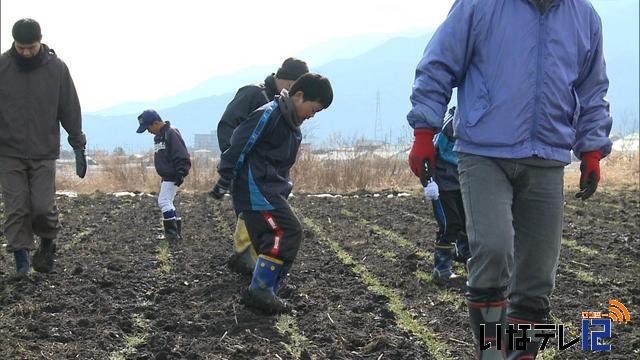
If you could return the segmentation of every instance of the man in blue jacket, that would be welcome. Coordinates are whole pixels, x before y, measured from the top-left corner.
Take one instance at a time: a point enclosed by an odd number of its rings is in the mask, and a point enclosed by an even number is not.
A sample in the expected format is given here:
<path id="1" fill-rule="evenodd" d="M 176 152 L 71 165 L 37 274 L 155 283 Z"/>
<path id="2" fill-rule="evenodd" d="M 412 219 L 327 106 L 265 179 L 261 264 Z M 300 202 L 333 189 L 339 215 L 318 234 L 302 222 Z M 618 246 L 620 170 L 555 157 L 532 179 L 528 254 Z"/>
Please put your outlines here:
<path id="1" fill-rule="evenodd" d="M 496 333 L 496 324 L 517 323 L 543 323 L 549 314 L 549 297 L 554 287 L 562 230 L 563 204 L 563 167 L 571 161 L 571 150 L 582 160 L 579 198 L 586 200 L 595 192 L 599 179 L 599 160 L 610 153 L 611 143 L 608 137 L 612 122 L 606 97 L 608 84 L 602 50 L 602 26 L 599 16 L 587 0 L 500 0 L 488 1 L 458 0 L 429 43 L 417 68 L 411 99 L 413 106 L 407 117 L 415 136 L 409 159 L 412 171 L 421 178 L 429 177 L 435 164 L 433 134 L 441 125 L 453 88 L 458 88 L 458 108 L 454 122 L 461 186 L 471 253 L 467 294 L 471 325 L 476 344 L 492 343 L 490 350 L 478 351 L 478 359 L 534 358 L 539 350 L 536 342 L 529 343 L 526 349 L 508 350 L 503 333 Z M 481 323 L 486 325 L 481 337 Z"/>
<path id="2" fill-rule="evenodd" d="M 222 154 L 218 169 L 220 177 L 211 194 L 220 200 L 231 186 L 234 208 L 244 214 L 244 220 L 253 246 L 258 255 L 246 299 L 247 305 L 269 313 L 279 313 L 287 310 L 286 303 L 276 295 L 282 280 L 287 274 L 294 261 L 303 238 L 302 227 L 287 201 L 293 185 L 289 176 L 290 169 L 295 163 L 302 137 L 300 126 L 304 121 L 330 105 L 333 99 L 333 92 L 329 79 L 317 74 L 307 73 L 296 80 L 288 93 L 285 89 L 271 102 L 257 109 L 235 128 L 228 149 Z"/>

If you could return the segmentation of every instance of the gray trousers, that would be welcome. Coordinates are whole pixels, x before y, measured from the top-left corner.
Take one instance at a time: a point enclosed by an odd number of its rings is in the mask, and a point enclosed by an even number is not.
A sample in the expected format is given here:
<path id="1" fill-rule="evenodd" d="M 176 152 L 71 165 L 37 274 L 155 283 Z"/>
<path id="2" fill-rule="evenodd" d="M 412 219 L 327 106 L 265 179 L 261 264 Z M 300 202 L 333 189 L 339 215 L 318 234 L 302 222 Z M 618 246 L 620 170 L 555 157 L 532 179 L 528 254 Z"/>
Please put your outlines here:
<path id="1" fill-rule="evenodd" d="M 42 238 L 55 239 L 59 230 L 58 214 L 55 199 L 55 160 L 29 160 L 0 156 L 0 179 L 5 210 L 4 233 L 8 242 L 7 251 L 11 252 L 22 249 L 31 250 L 35 248 L 34 241 L 34 234 Z"/>
<path id="2" fill-rule="evenodd" d="M 466 225 L 471 253 L 469 268 L 468 284 L 470 289 L 489 289 L 506 288 L 510 305 L 536 310 L 549 309 L 549 296 L 553 291 L 560 250 L 563 221 L 563 166 L 536 166 L 513 159 L 500 159 L 459 153 L 459 169 L 462 195 L 466 214 Z"/>

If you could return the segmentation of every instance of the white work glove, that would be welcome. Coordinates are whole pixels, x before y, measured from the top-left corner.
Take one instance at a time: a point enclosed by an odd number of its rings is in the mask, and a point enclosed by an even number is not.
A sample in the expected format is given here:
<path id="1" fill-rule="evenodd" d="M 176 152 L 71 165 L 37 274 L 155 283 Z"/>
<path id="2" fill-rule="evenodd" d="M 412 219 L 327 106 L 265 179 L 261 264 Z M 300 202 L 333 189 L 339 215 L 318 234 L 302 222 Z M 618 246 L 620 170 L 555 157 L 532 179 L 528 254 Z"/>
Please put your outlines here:
<path id="1" fill-rule="evenodd" d="M 439 197 L 439 190 L 438 186 L 435 181 L 431 180 L 430 180 L 427 185 L 424 189 L 425 198 L 428 200 L 437 200 Z"/>

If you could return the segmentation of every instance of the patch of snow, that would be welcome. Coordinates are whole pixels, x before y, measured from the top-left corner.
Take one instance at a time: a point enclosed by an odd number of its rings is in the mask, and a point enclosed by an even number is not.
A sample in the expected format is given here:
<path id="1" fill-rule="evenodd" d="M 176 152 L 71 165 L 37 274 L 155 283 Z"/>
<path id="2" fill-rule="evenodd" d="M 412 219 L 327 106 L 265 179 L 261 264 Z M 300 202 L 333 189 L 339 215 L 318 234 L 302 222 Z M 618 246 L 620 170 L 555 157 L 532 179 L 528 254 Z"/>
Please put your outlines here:
<path id="1" fill-rule="evenodd" d="M 328 198 L 341 198 L 344 196 L 340 195 L 334 195 L 326 193 L 324 194 L 319 194 L 307 195 L 307 197 Z"/>
<path id="2" fill-rule="evenodd" d="M 58 195 L 65 196 L 70 198 L 74 198 L 78 197 L 78 194 L 76 192 L 70 191 L 56 191 L 56 195 Z"/>
<path id="3" fill-rule="evenodd" d="M 136 195 L 135 193 L 131 192 L 115 192 L 112 194 L 116 197 L 128 196 L 135 197 Z"/>

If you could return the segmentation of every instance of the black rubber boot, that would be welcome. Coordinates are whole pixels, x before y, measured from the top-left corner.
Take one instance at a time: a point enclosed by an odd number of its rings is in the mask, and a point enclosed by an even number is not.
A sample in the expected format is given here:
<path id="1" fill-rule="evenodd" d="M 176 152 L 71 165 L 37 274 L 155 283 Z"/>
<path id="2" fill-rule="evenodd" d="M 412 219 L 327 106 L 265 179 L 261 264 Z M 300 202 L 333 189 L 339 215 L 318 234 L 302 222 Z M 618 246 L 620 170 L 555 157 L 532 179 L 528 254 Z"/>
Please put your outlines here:
<path id="1" fill-rule="evenodd" d="M 530 326 L 532 330 L 527 330 L 527 337 L 533 341 L 528 342 L 524 344 L 524 349 L 517 349 L 515 345 L 513 349 L 508 352 L 508 360 L 535 360 L 541 344 L 541 338 L 535 336 L 536 331 L 533 329 L 536 324 L 543 324 L 547 322 L 548 316 L 548 310 L 544 309 L 536 310 L 513 305 L 509 304 L 507 311 L 507 317 L 506 319 L 508 324 L 519 325 L 521 324 Z M 525 338 L 523 335 L 524 330 L 518 330 L 513 336 L 521 339 Z"/>
<path id="2" fill-rule="evenodd" d="M 174 218 L 175 219 L 163 220 L 164 235 L 166 240 L 171 242 L 175 242 L 181 239 L 180 238 L 180 237 L 178 229 L 177 220 Z"/>
<path id="3" fill-rule="evenodd" d="M 38 272 L 45 273 L 49 273 L 53 271 L 54 267 L 54 258 L 56 246 L 52 239 L 41 239 L 40 245 L 33 256 L 33 269 Z"/>
<path id="4" fill-rule="evenodd" d="M 182 218 L 176 218 L 176 223 L 178 235 L 179 238 L 182 239 L 182 233 L 181 235 L 182 225 Z"/>
<path id="5" fill-rule="evenodd" d="M 470 323 L 474 339 L 476 350 L 476 359 L 483 360 L 502 360 L 506 359 L 507 353 L 507 345 L 504 340 L 506 325 L 506 315 L 507 301 L 504 299 L 503 290 L 495 289 L 475 289 L 469 288 L 467 294 Z M 501 325 L 500 330 L 496 325 Z"/>
<path id="6" fill-rule="evenodd" d="M 238 274 L 251 276 L 254 270 L 256 261 L 251 254 L 252 249 L 248 248 L 240 253 L 235 253 L 228 258 L 227 265 L 229 269 Z"/>
<path id="7" fill-rule="evenodd" d="M 16 265 L 16 273 L 21 276 L 22 275 L 26 275 L 29 273 L 30 267 L 29 259 L 29 255 L 27 250 L 22 249 L 14 252 L 14 257 Z"/>

